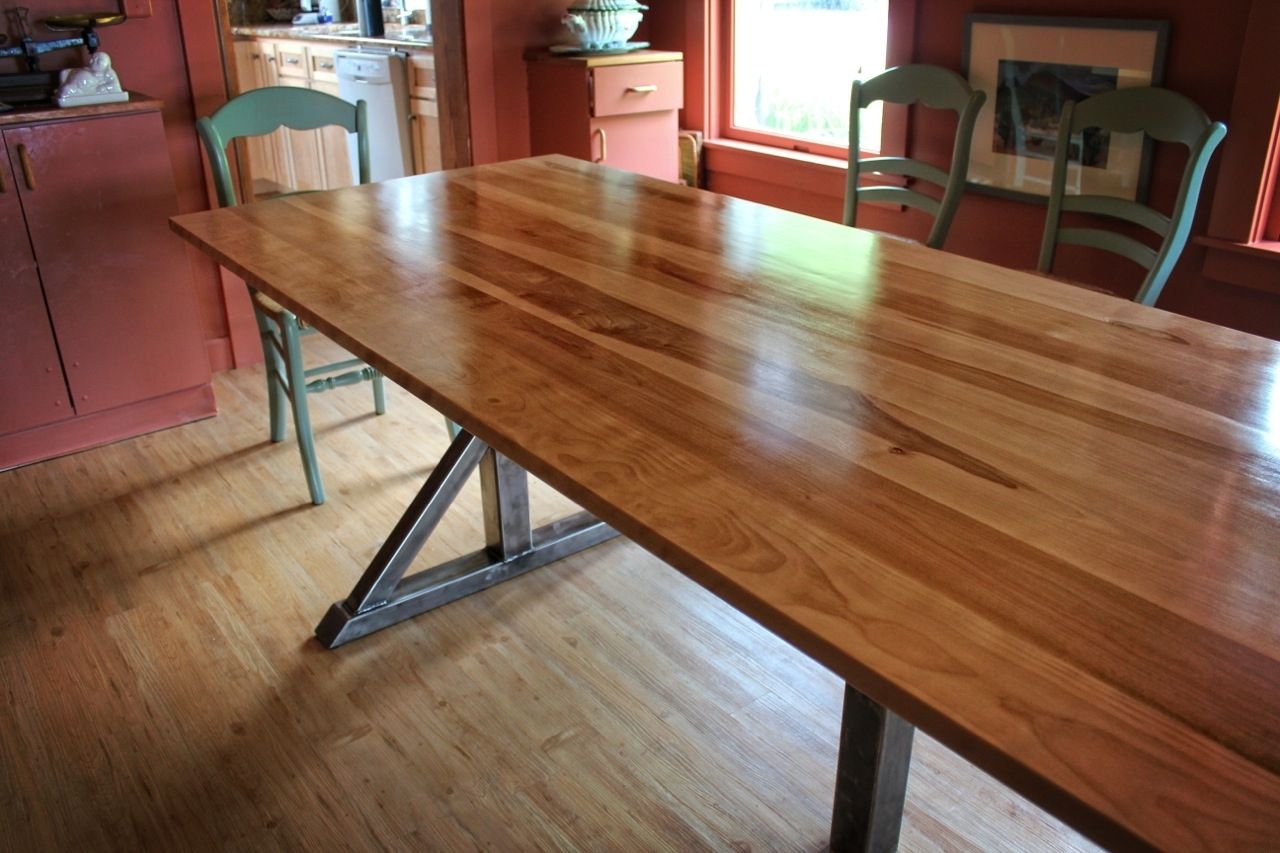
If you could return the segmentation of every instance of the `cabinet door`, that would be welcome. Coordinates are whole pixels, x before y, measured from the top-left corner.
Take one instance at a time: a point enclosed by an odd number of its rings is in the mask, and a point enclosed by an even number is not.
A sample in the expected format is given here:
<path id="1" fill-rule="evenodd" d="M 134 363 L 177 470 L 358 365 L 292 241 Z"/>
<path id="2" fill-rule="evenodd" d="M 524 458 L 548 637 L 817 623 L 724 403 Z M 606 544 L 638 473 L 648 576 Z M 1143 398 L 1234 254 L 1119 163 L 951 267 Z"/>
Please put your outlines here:
<path id="1" fill-rule="evenodd" d="M 316 130 L 299 131 L 290 129 L 284 129 L 285 141 L 291 166 L 292 180 L 289 186 L 294 191 L 311 191 L 324 189 L 320 135 L 320 131 Z M 280 76 L 278 85 L 302 88 L 311 88 L 305 79 L 292 76 Z M 287 56 L 283 52 L 277 56 Z"/>
<path id="2" fill-rule="evenodd" d="M 295 187 L 290 146 L 286 130 L 282 128 L 260 138 L 267 155 L 274 166 L 273 184 L 254 189 L 257 195 L 261 195 L 292 191 Z M 274 43 L 254 41 L 256 49 L 254 56 L 256 88 L 280 85 L 280 79 L 277 73 L 277 60 Z"/>
<path id="3" fill-rule="evenodd" d="M 265 137 L 248 137 L 241 142 L 247 158 L 254 194 L 271 192 L 280 183 L 274 150 Z M 262 72 L 260 68 L 262 48 L 257 41 L 236 41 L 234 47 L 238 94 L 261 87 L 260 79 Z"/>
<path id="4" fill-rule="evenodd" d="M 324 189 L 333 189 L 355 185 L 348 152 L 348 133 L 340 126 L 330 126 L 319 130 L 319 142 Z M 335 76 L 334 81 L 316 80 L 312 81 L 312 88 L 339 98 L 339 87 Z M 321 59 L 317 65 L 326 61 L 332 64 L 332 58 L 327 60 Z"/>
<path id="5" fill-rule="evenodd" d="M 591 118 L 591 161 L 673 182 L 678 180 L 677 114 L 675 110 Z"/>
<path id="6" fill-rule="evenodd" d="M 2 133 L 10 152 L 24 146 L 32 180 L 19 180 L 19 193 L 76 412 L 83 415 L 207 383 L 209 368 L 201 337 L 188 260 L 182 243 L 169 230 L 167 219 L 176 213 L 175 193 L 162 122 L 157 111 L 8 129 Z"/>
<path id="7" fill-rule="evenodd" d="M 414 171 L 418 174 L 442 169 L 442 161 L 438 110 L 436 101 L 410 97 L 410 125 Z"/>
<path id="8" fill-rule="evenodd" d="M 3 141 L 0 137 L 0 435 L 71 417 L 73 412 L 29 241 L 13 171 Z"/>

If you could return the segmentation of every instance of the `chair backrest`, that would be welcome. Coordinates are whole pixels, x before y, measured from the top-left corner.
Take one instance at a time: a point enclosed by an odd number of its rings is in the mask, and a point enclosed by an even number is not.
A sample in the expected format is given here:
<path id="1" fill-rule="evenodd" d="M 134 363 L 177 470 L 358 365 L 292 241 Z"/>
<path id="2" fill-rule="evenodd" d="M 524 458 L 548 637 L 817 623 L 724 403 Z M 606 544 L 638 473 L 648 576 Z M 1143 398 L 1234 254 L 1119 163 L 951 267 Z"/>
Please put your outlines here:
<path id="1" fill-rule="evenodd" d="M 226 154 L 226 147 L 236 138 L 267 134 L 283 126 L 296 130 L 311 130 L 335 125 L 357 134 L 358 183 L 368 183 L 370 175 L 367 106 L 363 99 L 354 104 L 322 92 L 296 87 L 276 86 L 251 90 L 230 100 L 211 116 L 198 119 L 197 129 L 204 146 L 213 176 L 219 205 L 225 207 L 237 205 L 238 199 Z"/>
<path id="2" fill-rule="evenodd" d="M 986 97 L 985 92 L 973 90 L 961 76 L 948 69 L 931 65 L 915 64 L 892 68 L 865 82 L 854 81 L 850 101 L 848 172 L 846 185 L 843 222 L 847 225 L 855 224 L 859 200 L 888 202 L 920 209 L 935 217 L 926 244 L 941 249 L 963 192 L 968 168 L 974 124 Z M 929 108 L 952 110 L 959 114 L 950 170 L 946 171 L 932 164 L 906 157 L 880 157 L 861 159 L 859 149 L 860 113 L 863 108 L 877 101 L 908 105 L 918 102 Z M 926 180 L 943 188 L 942 197 L 938 200 L 911 187 L 889 186 L 860 186 L 859 178 L 862 173 L 886 174 Z"/>
<path id="3" fill-rule="evenodd" d="M 1211 156 L 1227 132 L 1223 122 L 1212 122 L 1198 105 L 1178 93 L 1158 87 L 1131 87 L 1104 93 L 1077 103 L 1067 102 L 1060 119 L 1046 222 L 1038 265 L 1040 271 L 1050 273 L 1058 244 L 1081 245 L 1110 251 L 1135 262 L 1148 271 L 1133 301 L 1146 305 L 1154 305 L 1187 241 L 1204 177 Z M 1190 150 L 1173 210 L 1168 216 L 1142 203 L 1108 196 L 1065 194 L 1071 137 L 1091 127 L 1122 133 L 1142 132 L 1154 140 L 1182 144 Z M 1099 228 L 1061 227 L 1061 214 L 1065 211 L 1101 215 L 1142 226 L 1160 238 L 1158 249 L 1120 233 Z"/>

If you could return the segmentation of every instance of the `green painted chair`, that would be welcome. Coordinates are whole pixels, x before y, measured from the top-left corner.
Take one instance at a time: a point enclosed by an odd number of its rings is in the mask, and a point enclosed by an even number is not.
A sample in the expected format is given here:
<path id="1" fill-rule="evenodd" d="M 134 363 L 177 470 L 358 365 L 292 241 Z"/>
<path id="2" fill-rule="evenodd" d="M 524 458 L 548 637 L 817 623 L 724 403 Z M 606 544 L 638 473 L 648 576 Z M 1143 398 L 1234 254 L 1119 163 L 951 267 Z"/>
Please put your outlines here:
<path id="1" fill-rule="evenodd" d="M 1148 271 L 1133 300 L 1143 305 L 1154 305 L 1187 242 L 1208 162 L 1228 130 L 1222 122 L 1212 122 L 1198 105 L 1176 92 L 1156 87 L 1131 87 L 1098 95 L 1077 103 L 1067 102 L 1060 119 L 1047 217 L 1038 264 L 1039 272 L 1050 274 L 1059 244 L 1078 245 L 1111 251 L 1136 263 Z M 1156 141 L 1180 143 L 1188 148 L 1188 158 L 1173 208 L 1169 216 L 1138 202 L 1100 195 L 1065 195 L 1071 137 L 1091 127 L 1122 133 L 1142 132 Z M 1061 227 L 1062 212 L 1099 215 L 1141 226 L 1160 238 L 1156 248 L 1124 234 L 1093 227 Z"/>
<path id="2" fill-rule="evenodd" d="M 315 331 L 269 297 L 250 288 L 256 320 L 262 340 L 267 376 L 271 441 L 278 442 L 285 438 L 284 405 L 290 405 L 312 503 L 323 504 L 325 496 L 315 450 L 307 400 L 308 395 L 367 381 L 372 383 L 375 413 L 385 413 L 385 394 L 382 374 L 355 358 L 309 368 L 304 366 L 300 338 Z M 336 125 L 358 135 L 358 182 L 367 184 L 370 175 L 367 113 L 366 102 L 351 103 L 325 93 L 294 87 L 266 87 L 241 94 L 220 108 L 213 116 L 199 119 L 197 126 L 214 178 L 219 206 L 228 207 L 239 203 L 226 154 L 226 146 L 240 137 L 264 135 L 284 126 L 301 131 Z"/>
<path id="3" fill-rule="evenodd" d="M 919 209 L 935 217 L 926 244 L 931 248 L 942 248 L 964 190 L 974 125 L 986 97 L 985 92 L 973 90 L 964 79 L 951 70 L 937 66 L 917 64 L 892 68 L 865 82 L 855 81 L 852 86 L 850 104 L 848 170 L 846 182 L 843 223 L 855 225 L 859 201 L 885 202 Z M 929 108 L 956 111 L 958 123 L 949 172 L 923 161 L 902 157 L 877 157 L 862 159 L 859 150 L 860 114 L 862 109 L 877 101 L 908 105 L 918 102 Z M 940 201 L 910 186 L 860 185 L 859 176 L 869 173 L 898 176 L 923 180 L 943 188 Z"/>

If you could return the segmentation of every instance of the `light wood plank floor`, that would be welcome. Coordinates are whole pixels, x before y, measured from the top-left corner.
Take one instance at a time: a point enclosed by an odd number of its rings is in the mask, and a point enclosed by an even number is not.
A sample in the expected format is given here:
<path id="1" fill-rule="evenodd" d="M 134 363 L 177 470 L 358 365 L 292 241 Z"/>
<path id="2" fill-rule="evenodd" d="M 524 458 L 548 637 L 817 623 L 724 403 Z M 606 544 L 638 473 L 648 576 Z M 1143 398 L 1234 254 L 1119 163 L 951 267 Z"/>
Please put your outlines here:
<path id="1" fill-rule="evenodd" d="M 628 541 L 615 541 L 332 652 L 321 649 L 310 633 L 329 603 L 345 595 L 446 444 L 441 418 L 399 389 L 389 389 L 389 413 L 374 418 L 367 386 L 312 398 L 328 504 L 310 506 L 294 443 L 269 444 L 261 368 L 218 375 L 219 417 L 0 475 L 0 825 L 6 849 L 352 849 L 821 850 L 826 846 L 841 697 L 839 680 Z M 904 850 L 1083 850 L 1092 845 L 926 737 L 917 737 L 902 844 Z M 435 561 L 479 546 L 479 488 L 473 482 L 422 559 Z M 570 508 L 554 491 L 535 492 L 535 514 L 547 519 Z"/>

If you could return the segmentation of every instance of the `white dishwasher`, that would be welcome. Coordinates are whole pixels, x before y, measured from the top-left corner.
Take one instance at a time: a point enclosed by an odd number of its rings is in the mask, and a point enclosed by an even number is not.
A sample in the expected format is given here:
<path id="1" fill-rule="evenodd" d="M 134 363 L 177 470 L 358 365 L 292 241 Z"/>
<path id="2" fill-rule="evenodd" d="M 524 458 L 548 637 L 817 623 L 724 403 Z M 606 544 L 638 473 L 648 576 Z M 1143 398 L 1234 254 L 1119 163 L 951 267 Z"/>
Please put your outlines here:
<path id="1" fill-rule="evenodd" d="M 379 181 L 406 176 L 412 173 L 412 157 L 408 117 L 409 113 L 407 70 L 407 55 L 398 51 L 381 49 L 336 50 L 335 59 L 340 97 L 353 103 L 361 99 L 366 100 L 368 113 L 371 181 Z M 352 134 L 347 137 L 353 178 L 358 176 L 356 136 Z"/>

